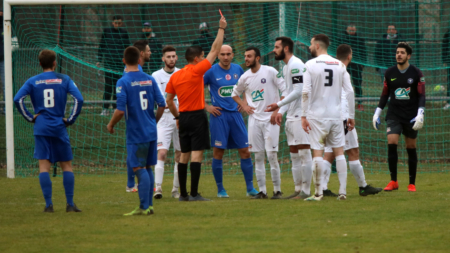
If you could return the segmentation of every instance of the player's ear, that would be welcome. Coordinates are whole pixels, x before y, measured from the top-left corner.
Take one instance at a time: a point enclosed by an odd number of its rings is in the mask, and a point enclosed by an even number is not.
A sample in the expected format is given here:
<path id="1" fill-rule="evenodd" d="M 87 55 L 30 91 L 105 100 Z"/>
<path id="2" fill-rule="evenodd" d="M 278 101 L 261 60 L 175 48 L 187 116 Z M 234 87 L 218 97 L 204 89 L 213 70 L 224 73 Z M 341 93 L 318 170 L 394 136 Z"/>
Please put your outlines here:
<path id="1" fill-rule="evenodd" d="M 124 58 L 122 58 L 123 65 L 124 63 L 126 66 L 126 62 Z"/>
<path id="2" fill-rule="evenodd" d="M 53 63 L 53 69 L 55 69 L 57 64 L 56 59 Z"/>

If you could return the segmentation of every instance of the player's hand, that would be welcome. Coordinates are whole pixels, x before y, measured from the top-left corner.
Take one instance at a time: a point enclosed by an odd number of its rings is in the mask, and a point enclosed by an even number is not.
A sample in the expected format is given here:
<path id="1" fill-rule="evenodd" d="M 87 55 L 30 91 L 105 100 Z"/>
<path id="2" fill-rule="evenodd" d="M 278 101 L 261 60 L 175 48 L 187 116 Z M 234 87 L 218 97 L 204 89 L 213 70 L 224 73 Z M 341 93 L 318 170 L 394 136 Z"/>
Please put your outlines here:
<path id="1" fill-rule="evenodd" d="M 63 118 L 63 121 L 66 127 L 70 126 L 69 125 L 68 121 L 67 123 L 67 118 Z"/>
<path id="2" fill-rule="evenodd" d="M 205 107 L 207 111 L 208 112 L 214 116 L 217 117 L 221 115 L 220 109 L 221 111 L 222 109 L 223 108 L 212 106 L 213 105 L 208 105 Z"/>
<path id="3" fill-rule="evenodd" d="M 348 131 L 352 131 L 355 127 L 355 120 L 353 119 L 348 119 L 347 121 Z"/>
<path id="4" fill-rule="evenodd" d="M 278 111 L 274 111 L 276 112 L 273 112 L 270 119 L 270 123 L 273 125 L 276 125 L 277 123 L 276 118 L 278 114 Z"/>
<path id="5" fill-rule="evenodd" d="M 219 23 L 219 27 L 225 29 L 227 27 L 227 23 L 225 18 L 226 17 L 222 16 Z"/>
<path id="6" fill-rule="evenodd" d="M 281 113 L 277 113 L 276 119 L 274 120 L 276 120 L 276 124 L 280 126 L 281 126 L 282 121 L 282 117 L 283 117 Z"/>
<path id="7" fill-rule="evenodd" d="M 418 114 L 415 118 L 410 121 L 410 123 L 411 123 L 415 122 L 412 128 L 417 131 L 418 130 L 419 130 L 423 127 L 424 121 L 424 111 L 423 109 L 419 109 Z"/>
<path id="8" fill-rule="evenodd" d="M 280 107 L 276 104 L 278 103 L 272 103 L 274 104 L 270 104 L 269 107 L 268 105 L 265 111 L 266 112 L 271 112 L 276 110 Z"/>
<path id="9" fill-rule="evenodd" d="M 99 69 L 100 67 L 100 62 L 97 62 L 96 65 Z"/>
<path id="10" fill-rule="evenodd" d="M 305 132 L 309 134 L 309 132 L 311 129 L 310 125 L 307 119 L 305 118 L 307 117 L 302 117 L 302 127 Z"/>
<path id="11" fill-rule="evenodd" d="M 374 115 L 373 118 L 373 126 L 375 130 L 378 130 L 379 128 L 379 126 L 381 123 L 380 117 L 378 115 Z"/>
<path id="12" fill-rule="evenodd" d="M 179 129 L 179 119 L 177 119 L 176 122 L 177 129 Z"/>
<path id="13" fill-rule="evenodd" d="M 249 115 L 253 114 L 255 109 L 256 108 L 246 105 L 243 106 L 245 107 L 241 108 Z"/>
<path id="14" fill-rule="evenodd" d="M 112 125 L 108 124 L 107 127 L 107 129 L 110 134 L 114 134 L 115 133 L 114 128 Z"/>
<path id="15" fill-rule="evenodd" d="M 37 114 L 33 116 L 33 118 L 32 123 L 35 123 L 36 118 L 41 114 Z"/>

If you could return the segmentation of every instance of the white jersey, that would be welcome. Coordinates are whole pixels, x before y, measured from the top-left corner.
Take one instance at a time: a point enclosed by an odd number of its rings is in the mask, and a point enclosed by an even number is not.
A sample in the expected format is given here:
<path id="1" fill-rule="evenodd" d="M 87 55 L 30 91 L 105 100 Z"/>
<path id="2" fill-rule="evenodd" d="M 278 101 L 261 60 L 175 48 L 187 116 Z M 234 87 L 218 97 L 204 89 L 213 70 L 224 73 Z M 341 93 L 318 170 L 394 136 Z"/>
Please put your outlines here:
<path id="1" fill-rule="evenodd" d="M 254 113 L 249 116 L 261 121 L 269 121 L 272 114 L 272 112 L 263 112 L 270 104 L 280 102 L 280 90 L 284 94 L 286 88 L 284 79 L 280 76 L 278 76 L 278 72 L 275 68 L 265 65 L 261 65 L 260 69 L 254 74 L 251 69 L 247 70 L 239 79 L 233 90 L 232 96 L 241 96 L 245 92 L 247 102 L 249 106 L 256 108 Z"/>
<path id="2" fill-rule="evenodd" d="M 162 94 L 163 94 L 166 99 L 167 95 L 167 92 L 165 92 L 167 83 L 169 82 L 171 75 L 179 70 L 178 68 L 175 68 L 173 72 L 169 74 L 163 68 L 159 70 L 154 72 L 153 72 L 152 76 L 157 82 Z M 178 104 L 177 97 L 175 97 L 174 100 L 176 106 L 178 109 Z M 164 113 L 170 113 L 170 111 L 169 109 L 165 109 Z"/>
<path id="3" fill-rule="evenodd" d="M 300 59 L 293 55 L 288 62 L 283 68 L 282 74 L 286 84 L 286 94 L 292 93 L 294 89 L 294 84 L 298 84 L 300 87 L 300 89 L 303 89 L 303 72 L 305 69 L 305 65 Z M 290 121 L 301 120 L 301 98 L 299 97 L 291 103 L 280 108 L 279 113 L 283 114 L 287 111 L 286 121 Z"/>
<path id="4" fill-rule="evenodd" d="M 347 73 L 345 65 L 341 62 L 328 55 L 324 54 L 306 62 L 306 71 L 304 74 L 304 84 L 302 94 L 302 116 L 306 116 L 310 119 L 333 120 L 341 120 L 341 98 L 342 90 L 345 90 L 348 101 L 349 114 L 349 118 L 354 118 L 354 94 L 350 79 L 344 78 L 346 72 Z"/>
<path id="5" fill-rule="evenodd" d="M 342 120 L 347 120 L 349 117 L 349 111 L 347 98 L 347 94 L 343 88 L 341 96 L 341 114 Z M 347 82 L 352 82 L 349 80 L 351 80 L 350 76 L 348 72 L 347 71 L 344 75 L 344 80 Z"/>

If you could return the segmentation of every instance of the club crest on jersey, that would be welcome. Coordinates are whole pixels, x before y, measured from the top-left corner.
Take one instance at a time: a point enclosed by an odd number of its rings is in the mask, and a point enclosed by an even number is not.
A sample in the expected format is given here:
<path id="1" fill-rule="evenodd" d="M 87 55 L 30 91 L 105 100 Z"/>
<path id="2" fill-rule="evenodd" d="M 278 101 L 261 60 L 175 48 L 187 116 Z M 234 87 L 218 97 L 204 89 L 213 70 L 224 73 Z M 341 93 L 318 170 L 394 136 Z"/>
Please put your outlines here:
<path id="1" fill-rule="evenodd" d="M 238 77 L 238 74 L 235 73 L 233 76 L 235 80 L 236 79 L 237 81 Z"/>
<path id="2" fill-rule="evenodd" d="M 116 93 L 121 93 L 122 87 L 123 86 L 120 86 L 116 87 Z"/>
<path id="3" fill-rule="evenodd" d="M 266 79 L 264 78 L 262 78 L 261 80 L 261 84 L 262 82 L 263 84 L 266 83 Z"/>
<path id="4" fill-rule="evenodd" d="M 231 75 L 230 74 L 226 74 L 225 79 L 229 81 L 230 79 L 231 81 Z"/>
<path id="5" fill-rule="evenodd" d="M 397 100 L 398 99 L 408 100 L 410 99 L 409 94 L 411 90 L 410 89 L 412 88 L 399 88 L 395 90 L 395 95 Z"/>
<path id="6" fill-rule="evenodd" d="M 264 89 L 260 89 L 262 90 L 257 90 L 252 92 L 251 94 L 252 98 L 252 101 L 255 102 L 264 100 L 263 93 L 264 95 Z"/>
<path id="7" fill-rule="evenodd" d="M 410 78 L 406 81 L 410 84 L 412 84 L 414 80 L 412 79 L 414 78 Z"/>
<path id="8" fill-rule="evenodd" d="M 231 97 L 233 90 L 234 86 L 232 85 L 230 86 L 223 86 L 218 89 L 218 93 L 220 97 Z"/>

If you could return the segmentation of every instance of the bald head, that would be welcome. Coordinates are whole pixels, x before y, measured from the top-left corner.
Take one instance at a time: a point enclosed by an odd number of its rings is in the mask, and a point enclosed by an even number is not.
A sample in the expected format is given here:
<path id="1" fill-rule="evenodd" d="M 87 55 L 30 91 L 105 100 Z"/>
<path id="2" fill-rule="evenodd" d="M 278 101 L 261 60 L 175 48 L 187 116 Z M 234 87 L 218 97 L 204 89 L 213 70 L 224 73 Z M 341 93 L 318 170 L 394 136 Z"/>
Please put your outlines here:
<path id="1" fill-rule="evenodd" d="M 221 49 L 218 56 L 220 66 L 225 69 L 229 69 L 234 56 L 233 51 L 231 46 L 227 45 L 223 45 L 221 48 Z"/>

